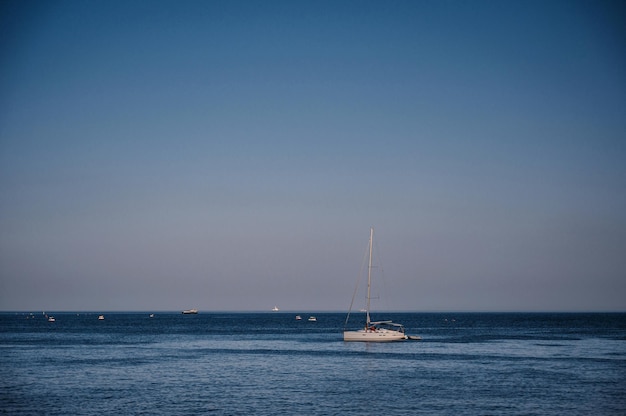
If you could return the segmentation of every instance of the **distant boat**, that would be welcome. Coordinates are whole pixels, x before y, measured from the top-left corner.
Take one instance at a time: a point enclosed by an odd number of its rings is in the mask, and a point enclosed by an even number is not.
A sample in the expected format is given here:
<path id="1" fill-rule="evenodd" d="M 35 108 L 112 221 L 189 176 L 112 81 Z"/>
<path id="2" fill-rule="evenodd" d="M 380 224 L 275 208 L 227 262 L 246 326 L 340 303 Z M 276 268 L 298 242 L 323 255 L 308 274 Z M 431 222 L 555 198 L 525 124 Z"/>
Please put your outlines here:
<path id="1" fill-rule="evenodd" d="M 54 322 L 56 321 L 54 317 L 50 316 L 47 318 L 48 322 Z"/>
<path id="2" fill-rule="evenodd" d="M 364 328 L 356 331 L 351 331 L 343 330 L 344 341 L 359 341 L 374 342 L 397 341 L 409 339 L 405 333 L 404 327 L 400 324 L 394 323 L 391 321 L 384 321 L 372 322 L 370 318 L 371 282 L 372 258 L 373 243 L 374 229 L 370 227 L 369 252 L 368 273 L 367 296 L 366 318 Z M 350 310 L 346 319 L 346 327 L 350 314 Z"/>
<path id="3" fill-rule="evenodd" d="M 277 312 L 279 311 L 279 308 L 276 306 L 275 305 L 272 309 L 272 311 Z"/>
<path id="4" fill-rule="evenodd" d="M 104 320 L 104 318 L 105 320 L 104 315 L 99 315 L 98 320 Z"/>
<path id="5" fill-rule="evenodd" d="M 150 318 L 154 318 L 154 314 L 150 314 L 149 316 Z"/>
<path id="6" fill-rule="evenodd" d="M 185 310 L 181 313 L 184 314 L 197 314 L 198 312 L 198 310 L 196 309 L 192 309 L 188 310 Z"/>
<path id="7" fill-rule="evenodd" d="M 316 322 L 317 320 L 315 316 L 310 316 L 308 319 L 309 322 Z"/>
<path id="8" fill-rule="evenodd" d="M 298 320 L 302 320 L 302 317 L 300 315 L 296 315 L 295 319 Z"/>

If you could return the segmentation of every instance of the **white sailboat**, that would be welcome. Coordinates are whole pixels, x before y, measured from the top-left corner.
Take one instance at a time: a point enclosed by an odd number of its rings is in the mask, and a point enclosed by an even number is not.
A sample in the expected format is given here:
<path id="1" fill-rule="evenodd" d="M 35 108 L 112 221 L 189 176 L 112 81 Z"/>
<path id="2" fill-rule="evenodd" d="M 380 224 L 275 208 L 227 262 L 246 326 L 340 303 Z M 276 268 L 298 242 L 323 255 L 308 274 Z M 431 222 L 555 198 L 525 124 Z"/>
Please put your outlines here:
<path id="1" fill-rule="evenodd" d="M 405 333 L 404 327 L 400 324 L 394 323 L 391 321 L 381 321 L 373 322 L 370 318 L 371 281 L 372 259 L 373 242 L 374 228 L 370 228 L 369 250 L 367 294 L 366 319 L 364 328 L 359 330 L 352 331 L 344 330 L 343 335 L 345 341 L 381 342 L 396 341 L 404 340 L 408 339 Z M 350 316 L 350 310 L 346 319 L 346 327 Z"/>

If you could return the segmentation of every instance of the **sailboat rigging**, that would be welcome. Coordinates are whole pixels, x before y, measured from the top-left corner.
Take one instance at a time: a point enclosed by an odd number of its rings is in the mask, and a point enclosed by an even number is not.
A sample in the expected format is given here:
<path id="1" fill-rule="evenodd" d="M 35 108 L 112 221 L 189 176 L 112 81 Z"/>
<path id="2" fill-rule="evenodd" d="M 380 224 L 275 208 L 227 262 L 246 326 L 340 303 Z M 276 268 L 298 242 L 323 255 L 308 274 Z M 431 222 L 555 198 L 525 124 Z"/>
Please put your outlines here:
<path id="1" fill-rule="evenodd" d="M 366 319 L 364 328 L 359 330 L 351 331 L 344 329 L 343 336 L 345 341 L 383 342 L 404 340 L 408 339 L 404 329 L 403 325 L 395 323 L 391 321 L 379 321 L 373 322 L 370 317 L 371 291 L 371 279 L 373 243 L 374 230 L 372 226 L 370 229 L 368 269 L 367 300 L 365 314 L 366 312 Z M 346 327 L 350 316 L 350 310 L 346 319 Z"/>

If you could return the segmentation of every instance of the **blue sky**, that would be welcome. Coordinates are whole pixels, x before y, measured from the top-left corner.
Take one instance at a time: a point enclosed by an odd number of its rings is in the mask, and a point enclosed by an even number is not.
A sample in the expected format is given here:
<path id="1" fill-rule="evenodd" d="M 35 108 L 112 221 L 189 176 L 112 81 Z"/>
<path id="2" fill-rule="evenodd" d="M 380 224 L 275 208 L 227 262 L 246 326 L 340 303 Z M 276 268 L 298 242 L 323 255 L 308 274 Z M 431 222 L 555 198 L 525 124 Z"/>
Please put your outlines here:
<path id="1" fill-rule="evenodd" d="M 375 227 L 385 278 L 375 289 L 377 309 L 428 311 L 471 311 L 626 310 L 626 16 L 621 2 L 375 1 L 356 2 L 154 1 L 6 1 L 0 11 L 0 310 L 19 310 L 268 310 L 276 304 L 284 310 L 346 310 L 360 269 L 370 225 Z"/>

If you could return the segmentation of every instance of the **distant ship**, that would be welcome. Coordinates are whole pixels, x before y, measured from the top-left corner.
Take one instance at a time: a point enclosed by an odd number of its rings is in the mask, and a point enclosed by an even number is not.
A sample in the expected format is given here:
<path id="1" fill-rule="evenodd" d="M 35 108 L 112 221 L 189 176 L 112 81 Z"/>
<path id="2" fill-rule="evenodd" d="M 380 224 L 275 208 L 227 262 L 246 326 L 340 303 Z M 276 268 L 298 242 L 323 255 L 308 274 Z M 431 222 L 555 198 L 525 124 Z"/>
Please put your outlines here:
<path id="1" fill-rule="evenodd" d="M 186 310 L 182 311 L 182 314 L 197 314 L 198 312 L 198 310 L 196 309 L 189 309 L 191 310 Z"/>
<path id="2" fill-rule="evenodd" d="M 99 315 L 98 320 L 104 320 L 104 318 L 105 320 L 104 315 Z"/>
<path id="3" fill-rule="evenodd" d="M 272 309 L 272 311 L 277 312 L 279 311 L 279 308 L 276 306 L 275 305 Z"/>

